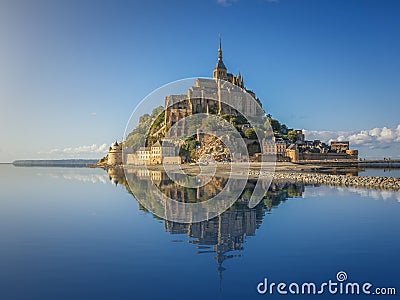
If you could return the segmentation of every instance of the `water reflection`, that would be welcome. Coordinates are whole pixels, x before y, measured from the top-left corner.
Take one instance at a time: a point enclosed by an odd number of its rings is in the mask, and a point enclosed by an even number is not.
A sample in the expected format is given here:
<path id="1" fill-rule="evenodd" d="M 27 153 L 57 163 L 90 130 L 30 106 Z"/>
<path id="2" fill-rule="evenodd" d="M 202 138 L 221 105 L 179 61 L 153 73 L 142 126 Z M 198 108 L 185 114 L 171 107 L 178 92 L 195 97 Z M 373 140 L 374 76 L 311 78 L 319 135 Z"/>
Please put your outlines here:
<path id="1" fill-rule="evenodd" d="M 363 168 L 365 169 L 361 169 L 359 173 L 360 176 L 376 176 L 389 177 L 393 177 L 400 178 L 400 168 Z"/>
<path id="2" fill-rule="evenodd" d="M 395 200 L 400 202 L 400 193 L 396 192 L 397 191 L 385 190 L 373 189 L 352 187 L 332 186 L 323 186 L 323 188 L 307 189 L 303 194 L 304 197 L 315 197 L 338 196 L 342 196 L 346 195 L 353 194 L 361 196 L 365 198 L 371 198 L 377 200 Z"/>
<path id="3" fill-rule="evenodd" d="M 239 200 L 229 210 L 217 217 L 200 223 L 184 224 L 153 219 L 151 213 L 138 212 L 136 203 L 127 191 L 123 170 L 114 169 L 107 172 L 97 169 L 17 168 L 3 165 L 3 186 L 1 190 L 0 225 L 3 246 L 0 250 L 2 266 L 3 299 L 39 298 L 45 299 L 78 298 L 124 298 L 128 295 L 135 295 L 139 298 L 153 298 L 182 299 L 189 294 L 194 299 L 248 299 L 254 296 L 256 283 L 266 276 L 270 279 L 305 282 L 312 279 L 318 282 L 332 278 L 338 270 L 348 271 L 352 280 L 367 280 L 380 286 L 394 286 L 398 281 L 399 249 L 398 236 L 400 203 L 395 202 L 400 193 L 391 193 L 393 197 L 384 191 L 323 186 L 306 186 L 276 182 L 267 190 L 262 202 L 251 210 L 247 205 L 253 182 L 249 181 Z M 160 173 L 142 172 L 136 176 L 138 187 L 146 188 L 144 177 L 152 176 L 160 184 L 167 179 Z M 165 186 L 165 192 L 180 193 L 189 200 L 190 191 L 177 191 L 176 185 Z M 216 191 L 224 181 L 217 180 L 204 193 Z M 218 273 L 222 281 L 223 292 L 218 293 Z M 95 178 L 104 178 L 108 184 L 99 179 L 95 185 L 90 183 Z M 283 204 L 289 197 L 304 197 Z M 181 281 L 170 273 L 180 274 Z M 65 286 L 69 287 L 70 293 L 65 294 Z M 385 200 L 373 201 L 373 196 Z M 365 197 L 359 193 L 369 192 Z"/>
<path id="4" fill-rule="evenodd" d="M 253 208 L 249 208 L 248 204 L 256 182 L 255 180 L 248 180 L 245 188 L 236 202 L 227 210 L 218 216 L 203 222 L 181 223 L 163 220 L 165 229 L 170 235 L 175 237 L 171 242 L 183 242 L 179 235 L 186 235 L 188 243 L 192 245 L 196 254 L 212 256 L 216 264 L 215 268 L 221 283 L 225 269 L 224 261 L 240 257 L 245 249 L 245 244 L 247 237 L 255 236 L 265 217 L 272 210 L 288 199 L 298 197 L 315 197 L 324 198 L 328 196 L 348 195 L 355 194 L 364 197 L 379 199 L 395 199 L 400 202 L 400 194 L 392 191 L 324 186 L 315 185 L 311 188 L 306 188 L 305 185 L 274 180 L 266 191 L 261 202 Z M 212 196 L 223 188 L 227 178 L 216 177 L 207 184 L 196 188 L 185 188 L 175 183 L 163 172 L 144 169 L 136 169 L 129 176 L 134 176 L 133 184 L 128 185 L 123 169 L 109 169 L 108 174 L 110 181 L 117 185 L 123 185 L 130 194 L 135 195 L 139 194 L 143 197 L 153 197 L 148 186 L 150 177 L 156 186 L 166 195 L 184 202 L 193 202 L 196 198 L 200 201 Z M 139 203 L 140 210 L 148 212 L 148 210 Z M 161 219 L 154 215 L 156 219 Z"/>
<path id="5" fill-rule="evenodd" d="M 214 254 L 214 258 L 217 264 L 217 270 L 221 279 L 224 269 L 223 261 L 241 256 L 246 238 L 255 235 L 256 231 L 260 226 L 265 216 L 275 207 L 289 198 L 301 197 L 304 192 L 304 185 L 285 182 L 273 182 L 258 205 L 253 208 L 249 208 L 248 204 L 257 180 L 248 180 L 245 188 L 238 200 L 226 211 L 218 216 L 206 221 L 191 223 L 181 223 L 164 220 L 165 229 L 172 235 L 187 235 L 189 242 L 195 246 L 197 254 Z M 227 178 L 217 177 L 213 178 L 207 185 L 195 188 L 185 188 L 171 181 L 165 172 L 137 168 L 133 171 L 135 178 L 132 192 L 125 178 L 123 169 L 109 169 L 108 173 L 111 183 L 123 185 L 129 193 L 134 194 L 140 193 L 144 196 L 150 197 L 148 186 L 150 177 L 163 193 L 175 199 L 185 202 L 191 202 L 195 199 L 203 200 L 213 196 L 221 190 L 226 182 Z M 139 208 L 144 211 L 149 211 L 144 207 L 139 204 Z M 181 242 L 175 238 L 174 242 Z"/>
<path id="6" fill-rule="evenodd" d="M 107 169 L 107 174 L 109 178 L 110 181 L 117 186 L 119 184 L 120 184 L 124 186 L 129 190 L 129 187 L 126 180 L 123 169 L 121 168 L 111 168 Z"/>
<path id="7" fill-rule="evenodd" d="M 86 169 L 82 169 L 78 170 L 81 172 L 76 172 L 76 169 L 72 168 L 70 169 L 66 168 L 62 168 L 62 169 L 55 171 L 49 172 L 40 172 L 36 173 L 38 177 L 39 176 L 48 176 L 54 179 L 62 179 L 74 181 L 79 181 L 85 183 L 91 183 L 95 184 L 99 183 L 103 184 L 107 184 L 107 176 L 104 174 L 99 174 L 87 173 L 86 175 L 86 172 L 82 173 L 83 172 L 81 171 Z M 113 178 L 109 177 L 110 181 Z M 112 172 L 111 169 L 110 172 Z"/>

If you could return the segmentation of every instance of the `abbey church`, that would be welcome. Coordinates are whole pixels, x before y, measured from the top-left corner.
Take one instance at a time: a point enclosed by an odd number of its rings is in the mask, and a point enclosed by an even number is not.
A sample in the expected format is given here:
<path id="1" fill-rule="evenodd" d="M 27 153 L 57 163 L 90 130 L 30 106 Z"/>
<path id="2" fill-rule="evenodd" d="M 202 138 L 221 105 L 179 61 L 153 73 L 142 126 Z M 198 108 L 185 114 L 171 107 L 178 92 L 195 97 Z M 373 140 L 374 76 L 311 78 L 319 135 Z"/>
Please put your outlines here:
<path id="1" fill-rule="evenodd" d="M 225 114 L 234 115 L 238 115 L 238 112 L 246 116 L 254 116 L 262 114 L 260 101 L 252 91 L 245 88 L 244 81 L 240 73 L 236 76 L 227 72 L 227 69 L 223 61 L 222 52 L 221 40 L 220 40 L 218 52 L 218 59 L 215 67 L 213 71 L 213 80 L 207 79 L 197 79 L 192 87 L 188 89 L 187 94 L 175 95 L 170 95 L 165 98 L 165 123 L 168 128 L 181 119 L 194 114 L 201 113 L 208 113 L 221 115 Z M 248 98 L 253 98 L 257 101 L 252 101 Z"/>
<path id="2" fill-rule="evenodd" d="M 219 79 L 227 81 L 238 86 L 242 88 L 244 88 L 244 83 L 240 73 L 236 76 L 230 73 L 227 73 L 227 69 L 222 59 L 222 49 L 221 40 L 220 40 L 218 52 L 218 60 L 214 69 L 213 74 L 213 78 L 215 79 Z"/>

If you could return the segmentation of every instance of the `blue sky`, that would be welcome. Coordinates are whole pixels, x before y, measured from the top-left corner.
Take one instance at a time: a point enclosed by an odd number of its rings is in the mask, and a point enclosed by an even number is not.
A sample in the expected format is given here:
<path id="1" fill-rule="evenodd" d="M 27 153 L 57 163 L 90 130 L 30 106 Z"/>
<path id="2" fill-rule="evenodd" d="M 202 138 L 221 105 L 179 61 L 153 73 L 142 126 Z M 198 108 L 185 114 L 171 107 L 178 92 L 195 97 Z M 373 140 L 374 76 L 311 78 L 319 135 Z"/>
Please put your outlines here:
<path id="1" fill-rule="evenodd" d="M 266 0 L 140 1 L 100 1 L 2 0 L 0 6 L 0 162 L 33 158 L 100 157 L 111 142 L 122 137 L 127 122 L 137 103 L 153 90 L 169 82 L 188 77 L 210 77 L 217 58 L 218 36 L 222 35 L 224 60 L 229 71 L 243 74 L 247 87 L 255 91 L 262 101 L 266 111 L 291 127 L 305 129 L 310 138 L 330 139 L 339 137 L 350 139 L 354 148 L 360 148 L 362 156 L 386 156 L 399 157 L 400 151 L 400 1 L 336 0 Z"/>

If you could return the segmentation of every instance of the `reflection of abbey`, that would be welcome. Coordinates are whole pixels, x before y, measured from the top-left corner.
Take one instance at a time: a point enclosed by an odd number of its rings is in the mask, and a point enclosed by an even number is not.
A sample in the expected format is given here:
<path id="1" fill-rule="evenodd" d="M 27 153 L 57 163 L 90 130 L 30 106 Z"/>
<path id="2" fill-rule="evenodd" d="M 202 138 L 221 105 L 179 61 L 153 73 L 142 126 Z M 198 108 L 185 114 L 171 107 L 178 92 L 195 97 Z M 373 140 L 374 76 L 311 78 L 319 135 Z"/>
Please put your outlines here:
<path id="1" fill-rule="evenodd" d="M 228 210 L 214 218 L 206 221 L 186 224 L 165 220 L 164 224 L 166 231 L 173 235 L 187 235 L 190 243 L 195 245 L 197 249 L 196 253 L 213 255 L 217 265 L 217 270 L 220 276 L 225 269 L 223 264 L 226 260 L 241 256 L 247 237 L 256 235 L 256 230 L 260 227 L 266 215 L 273 207 L 277 207 L 288 198 L 300 197 L 304 191 L 304 185 L 282 182 L 273 182 L 266 193 L 264 199 L 255 207 L 249 208 L 247 204 L 248 198 L 255 186 L 254 182 L 249 181 L 239 200 Z M 152 182 L 161 189 L 164 194 L 179 201 L 189 203 L 202 197 L 211 198 L 222 190 L 228 179 L 217 178 L 205 186 L 196 188 L 186 188 L 173 184 L 165 172 L 150 170 L 146 168 L 137 168 L 128 170 L 130 184 L 129 185 L 122 169 L 118 168 L 109 168 L 108 174 L 111 181 L 115 184 L 122 184 L 132 194 L 131 188 L 140 190 L 145 193 L 145 197 L 152 197 L 150 188 L 145 188 Z M 143 206 L 139 208 L 147 211 Z M 182 212 L 174 212 L 178 214 Z"/>

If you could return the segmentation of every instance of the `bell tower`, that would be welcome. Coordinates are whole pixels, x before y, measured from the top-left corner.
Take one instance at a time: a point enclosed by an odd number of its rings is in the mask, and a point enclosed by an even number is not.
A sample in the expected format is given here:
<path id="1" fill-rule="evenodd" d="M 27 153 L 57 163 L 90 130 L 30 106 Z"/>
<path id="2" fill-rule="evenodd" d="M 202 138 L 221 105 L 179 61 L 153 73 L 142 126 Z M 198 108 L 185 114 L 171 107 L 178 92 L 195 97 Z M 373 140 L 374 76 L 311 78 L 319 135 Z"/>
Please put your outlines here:
<path id="1" fill-rule="evenodd" d="M 222 47 L 221 38 L 220 36 L 219 43 L 218 56 L 218 60 L 214 69 L 213 74 L 213 78 L 216 79 L 228 80 L 227 71 L 227 69 L 224 64 L 222 58 Z"/>

